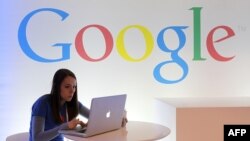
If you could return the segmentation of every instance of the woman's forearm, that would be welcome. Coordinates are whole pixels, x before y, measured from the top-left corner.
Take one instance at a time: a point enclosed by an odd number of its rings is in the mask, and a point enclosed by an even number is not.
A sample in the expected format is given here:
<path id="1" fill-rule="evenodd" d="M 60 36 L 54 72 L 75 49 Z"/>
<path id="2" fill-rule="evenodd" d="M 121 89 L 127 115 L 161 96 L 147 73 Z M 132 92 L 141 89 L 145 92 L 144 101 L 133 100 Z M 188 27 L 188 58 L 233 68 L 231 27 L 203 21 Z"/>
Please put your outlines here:
<path id="1" fill-rule="evenodd" d="M 32 140 L 35 141 L 47 141 L 52 139 L 59 135 L 59 132 L 57 132 L 61 129 L 66 129 L 67 127 L 67 123 L 65 123 L 59 126 L 49 130 L 45 131 L 44 132 L 45 119 L 42 117 L 37 116 L 33 116 L 32 119 Z"/>

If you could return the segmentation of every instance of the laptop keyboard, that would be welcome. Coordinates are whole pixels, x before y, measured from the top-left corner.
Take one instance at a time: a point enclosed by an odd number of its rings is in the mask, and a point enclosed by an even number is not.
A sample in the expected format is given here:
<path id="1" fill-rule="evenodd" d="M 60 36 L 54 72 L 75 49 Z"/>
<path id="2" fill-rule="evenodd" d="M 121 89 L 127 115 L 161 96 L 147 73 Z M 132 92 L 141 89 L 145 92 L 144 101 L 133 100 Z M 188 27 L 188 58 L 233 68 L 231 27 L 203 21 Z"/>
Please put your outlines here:
<path id="1" fill-rule="evenodd" d="M 76 131 L 79 131 L 77 132 L 84 133 L 86 131 L 86 127 L 83 128 Z"/>

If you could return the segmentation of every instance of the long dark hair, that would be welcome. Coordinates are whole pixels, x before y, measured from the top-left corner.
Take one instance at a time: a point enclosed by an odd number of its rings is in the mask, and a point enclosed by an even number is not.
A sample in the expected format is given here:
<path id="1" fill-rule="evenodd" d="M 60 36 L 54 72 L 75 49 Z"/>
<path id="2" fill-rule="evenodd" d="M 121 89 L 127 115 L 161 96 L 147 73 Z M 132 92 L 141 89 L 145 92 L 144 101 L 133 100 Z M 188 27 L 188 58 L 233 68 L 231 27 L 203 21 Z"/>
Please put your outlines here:
<path id="1" fill-rule="evenodd" d="M 70 76 L 76 79 L 76 78 L 75 74 L 71 71 L 67 69 L 58 69 L 54 75 L 52 83 L 51 93 L 51 102 L 53 115 L 57 123 L 63 123 L 62 119 L 60 117 L 60 112 L 59 112 L 61 96 L 60 97 L 61 90 L 60 92 L 60 87 L 62 83 L 63 80 L 68 76 Z M 77 94 L 77 86 L 73 97 L 71 101 L 69 102 L 67 102 L 68 120 L 71 120 L 77 116 L 79 111 L 78 101 Z"/>

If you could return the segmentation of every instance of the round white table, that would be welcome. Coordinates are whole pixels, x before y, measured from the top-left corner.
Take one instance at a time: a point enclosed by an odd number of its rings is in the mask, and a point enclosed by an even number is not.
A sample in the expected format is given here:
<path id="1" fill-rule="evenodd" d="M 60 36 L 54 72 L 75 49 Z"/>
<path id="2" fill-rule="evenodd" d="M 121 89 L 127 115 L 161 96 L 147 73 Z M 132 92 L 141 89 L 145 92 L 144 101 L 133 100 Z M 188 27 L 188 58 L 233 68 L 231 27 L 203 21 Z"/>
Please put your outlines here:
<path id="1" fill-rule="evenodd" d="M 86 138 L 79 137 L 70 135 L 64 135 L 64 137 L 75 141 L 150 141 L 162 139 L 170 134 L 170 130 L 169 128 L 158 124 L 147 122 L 133 121 L 129 121 L 126 126 L 127 127 L 120 128 L 120 129 L 109 132 Z"/>
<path id="2" fill-rule="evenodd" d="M 19 133 L 11 135 L 6 138 L 6 141 L 28 141 L 29 139 L 29 132 L 21 132 L 23 133 Z"/>

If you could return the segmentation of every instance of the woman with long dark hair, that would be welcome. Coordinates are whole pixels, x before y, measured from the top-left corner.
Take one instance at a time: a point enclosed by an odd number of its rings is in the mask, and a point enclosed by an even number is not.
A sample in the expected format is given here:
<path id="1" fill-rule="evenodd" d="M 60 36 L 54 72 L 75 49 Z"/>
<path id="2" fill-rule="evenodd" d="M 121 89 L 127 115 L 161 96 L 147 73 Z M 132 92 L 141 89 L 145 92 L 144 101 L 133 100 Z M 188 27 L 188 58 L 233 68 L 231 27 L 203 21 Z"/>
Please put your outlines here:
<path id="1" fill-rule="evenodd" d="M 71 71 L 67 69 L 59 69 L 54 75 L 50 94 L 46 94 L 42 96 L 33 104 L 32 109 L 31 119 L 30 126 L 30 136 L 29 141 L 63 141 L 63 137 L 58 131 L 61 129 L 74 129 L 79 123 L 81 126 L 85 126 L 85 123 L 76 118 L 78 114 L 79 114 L 87 118 L 89 117 L 89 109 L 84 106 L 78 101 L 77 94 L 77 82 L 75 74 Z"/>

